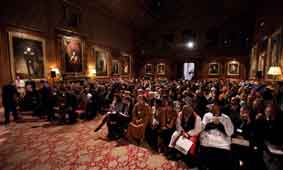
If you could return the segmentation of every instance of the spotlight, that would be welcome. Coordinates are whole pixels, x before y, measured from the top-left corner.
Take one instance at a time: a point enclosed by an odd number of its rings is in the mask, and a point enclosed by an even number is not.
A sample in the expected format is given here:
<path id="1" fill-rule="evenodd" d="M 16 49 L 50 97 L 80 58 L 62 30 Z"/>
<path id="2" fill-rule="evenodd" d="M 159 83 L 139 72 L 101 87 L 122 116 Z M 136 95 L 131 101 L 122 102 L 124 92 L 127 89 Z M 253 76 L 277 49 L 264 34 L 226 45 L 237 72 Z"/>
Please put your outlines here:
<path id="1" fill-rule="evenodd" d="M 193 49 L 195 45 L 193 41 L 189 41 L 186 45 L 189 49 Z"/>

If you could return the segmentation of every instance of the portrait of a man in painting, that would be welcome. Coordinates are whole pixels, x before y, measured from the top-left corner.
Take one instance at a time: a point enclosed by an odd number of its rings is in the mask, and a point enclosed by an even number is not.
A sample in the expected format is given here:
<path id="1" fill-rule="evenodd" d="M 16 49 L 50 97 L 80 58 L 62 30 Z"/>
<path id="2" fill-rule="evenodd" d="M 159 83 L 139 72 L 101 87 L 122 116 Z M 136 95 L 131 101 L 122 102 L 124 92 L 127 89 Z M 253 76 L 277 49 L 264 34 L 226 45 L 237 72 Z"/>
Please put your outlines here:
<path id="1" fill-rule="evenodd" d="M 271 58 L 271 63 L 269 64 L 273 65 L 278 63 L 280 59 L 281 51 L 281 43 L 282 39 L 281 34 L 281 29 L 280 29 L 274 33 L 271 38 L 271 51 L 270 49 L 271 55 L 270 54 Z"/>
<path id="2" fill-rule="evenodd" d="M 63 37 L 63 53 L 65 64 L 65 73 L 81 73 L 83 70 L 83 64 L 82 62 L 83 58 L 82 47 L 82 43 L 80 39 L 74 38 L 69 38 L 65 37 L 64 39 Z"/>
<path id="3" fill-rule="evenodd" d="M 113 60 L 112 63 L 112 74 L 115 75 L 119 75 L 120 73 L 120 64 L 118 60 Z"/>
<path id="4" fill-rule="evenodd" d="M 232 62 L 228 62 L 228 73 L 226 74 L 231 75 L 239 75 L 240 73 L 240 66 L 239 62 L 235 61 L 230 61 Z"/>
<path id="5" fill-rule="evenodd" d="M 218 63 L 209 63 L 209 66 L 208 75 L 219 75 L 220 73 L 220 64 Z"/>
<path id="6" fill-rule="evenodd" d="M 108 65 L 107 60 L 107 52 L 99 49 L 93 49 L 95 50 L 96 62 L 96 75 L 99 76 L 107 76 L 107 72 L 108 74 L 107 69 Z"/>
<path id="7" fill-rule="evenodd" d="M 45 40 L 39 37 L 33 36 L 26 34 L 11 32 L 9 34 L 10 52 L 11 66 L 13 78 L 17 76 L 21 77 L 23 79 L 39 79 L 44 78 L 44 74 L 45 50 Z"/>
<path id="8" fill-rule="evenodd" d="M 165 64 L 163 63 L 159 63 L 161 64 L 157 64 L 157 74 L 161 75 L 165 75 Z"/>
<path id="9" fill-rule="evenodd" d="M 145 73 L 148 74 L 153 74 L 153 68 L 152 64 L 146 64 L 145 67 Z"/>
<path id="10" fill-rule="evenodd" d="M 123 55 L 121 61 L 121 69 L 122 75 L 128 75 L 130 70 L 130 56 L 126 55 Z"/>

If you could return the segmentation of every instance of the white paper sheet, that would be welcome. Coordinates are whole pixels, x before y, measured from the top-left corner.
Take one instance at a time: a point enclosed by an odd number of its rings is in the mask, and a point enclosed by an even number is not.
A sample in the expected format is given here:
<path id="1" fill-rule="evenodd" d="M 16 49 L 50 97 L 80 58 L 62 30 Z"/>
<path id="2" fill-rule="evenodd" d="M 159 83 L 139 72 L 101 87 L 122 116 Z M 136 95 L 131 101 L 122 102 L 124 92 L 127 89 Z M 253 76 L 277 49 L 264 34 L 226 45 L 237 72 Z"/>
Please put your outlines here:
<path id="1" fill-rule="evenodd" d="M 184 137 L 181 137 L 177 140 L 175 148 L 179 151 L 186 155 L 187 155 L 193 143 L 193 142 L 188 139 Z"/>

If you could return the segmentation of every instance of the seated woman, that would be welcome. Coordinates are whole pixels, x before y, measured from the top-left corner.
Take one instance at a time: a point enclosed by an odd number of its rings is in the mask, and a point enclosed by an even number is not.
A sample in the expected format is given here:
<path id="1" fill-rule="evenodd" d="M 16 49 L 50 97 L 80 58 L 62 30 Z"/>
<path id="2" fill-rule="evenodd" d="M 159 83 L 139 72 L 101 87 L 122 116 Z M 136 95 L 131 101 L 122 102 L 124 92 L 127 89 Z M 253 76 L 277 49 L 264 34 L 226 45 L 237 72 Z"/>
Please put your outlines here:
<path id="1" fill-rule="evenodd" d="M 173 109 L 173 103 L 166 98 L 164 98 L 163 101 L 163 103 L 158 115 L 159 126 L 158 135 L 158 140 L 157 138 L 158 146 L 158 151 L 160 152 L 164 151 L 166 154 L 168 150 L 167 146 L 169 145 L 169 144 L 171 137 L 175 130 L 176 124 L 177 115 L 175 111 Z"/>
<path id="2" fill-rule="evenodd" d="M 145 102 L 144 96 L 140 95 L 137 98 L 137 102 L 133 109 L 132 116 L 132 120 L 129 125 L 127 133 L 127 137 L 130 142 L 135 142 L 135 141 L 139 144 L 140 144 L 144 141 L 145 137 L 145 130 L 151 121 L 152 116 L 151 115 L 151 108 Z"/>
<path id="3" fill-rule="evenodd" d="M 203 162 L 203 165 L 207 166 L 210 170 L 222 170 L 233 169 L 234 163 L 230 149 L 231 141 L 231 137 L 234 131 L 234 127 L 232 123 L 230 118 L 226 115 L 221 113 L 219 103 L 214 103 L 211 109 L 211 112 L 205 114 L 202 121 L 204 130 L 200 136 L 200 142 L 201 146 L 200 157 Z"/>
<path id="4" fill-rule="evenodd" d="M 160 124 L 159 115 L 161 112 L 161 107 L 162 101 L 160 100 L 155 100 L 152 107 L 151 106 L 152 118 L 150 124 L 146 129 L 146 139 L 148 142 L 148 143 L 152 148 L 153 149 L 157 151 L 158 149 L 158 132 L 160 128 Z"/>
<path id="5" fill-rule="evenodd" d="M 107 123 L 108 131 L 108 138 L 111 139 L 117 139 L 123 136 L 128 124 L 129 115 L 131 111 L 131 107 L 130 98 L 125 96 L 123 99 L 122 99 L 120 95 L 116 95 L 115 97 L 114 95 L 114 100 L 110 110 L 104 117 L 101 123 L 95 130 L 95 132 L 99 131 L 104 124 Z"/>
<path id="6" fill-rule="evenodd" d="M 201 131 L 201 119 L 194 111 L 191 105 L 184 105 L 183 109 L 182 110 L 178 115 L 176 123 L 176 130 L 173 134 L 169 145 L 170 148 L 176 148 L 176 144 L 178 140 L 182 137 L 189 139 L 193 144 L 192 145 L 188 153 L 187 154 L 195 156 L 196 152 L 196 146 L 198 139 L 199 134 Z"/>

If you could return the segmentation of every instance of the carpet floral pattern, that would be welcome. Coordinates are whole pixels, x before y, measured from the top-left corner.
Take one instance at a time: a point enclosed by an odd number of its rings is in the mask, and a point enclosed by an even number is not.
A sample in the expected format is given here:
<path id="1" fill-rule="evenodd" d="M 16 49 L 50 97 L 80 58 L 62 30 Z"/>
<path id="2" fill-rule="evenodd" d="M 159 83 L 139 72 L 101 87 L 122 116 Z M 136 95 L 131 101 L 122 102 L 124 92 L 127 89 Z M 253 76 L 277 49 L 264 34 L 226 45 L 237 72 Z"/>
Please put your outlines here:
<path id="1" fill-rule="evenodd" d="M 105 127 L 98 133 L 93 132 L 93 129 L 97 126 L 98 120 L 94 121 L 80 122 L 74 125 L 57 126 L 49 125 L 48 122 L 36 121 L 21 123 L 13 123 L 6 127 L 1 125 L 0 130 L 0 169 L 3 170 L 113 170 L 111 169 L 120 170 L 177 170 L 188 169 L 184 163 L 180 162 L 168 161 L 164 156 L 154 153 L 145 147 L 139 147 L 128 143 L 122 139 L 118 141 L 107 141 L 106 136 L 107 128 Z"/>

